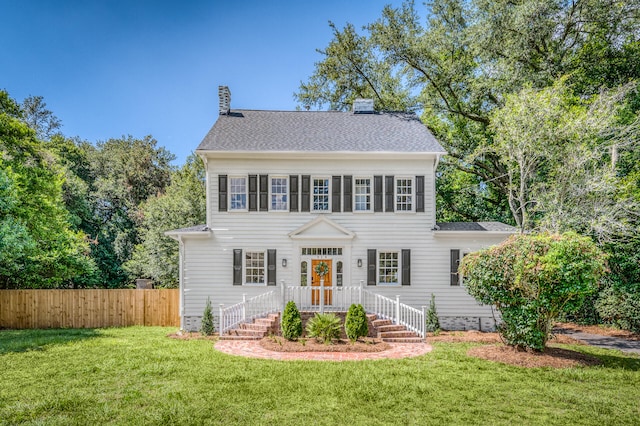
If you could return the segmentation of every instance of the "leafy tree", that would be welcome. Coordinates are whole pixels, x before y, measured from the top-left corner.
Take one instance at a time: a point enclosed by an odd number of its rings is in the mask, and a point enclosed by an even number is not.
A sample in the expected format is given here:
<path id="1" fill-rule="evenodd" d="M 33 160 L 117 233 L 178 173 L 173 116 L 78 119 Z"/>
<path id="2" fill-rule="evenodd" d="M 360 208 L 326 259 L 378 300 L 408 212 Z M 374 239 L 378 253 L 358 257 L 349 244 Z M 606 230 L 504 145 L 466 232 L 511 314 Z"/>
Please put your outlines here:
<path id="1" fill-rule="evenodd" d="M 54 157 L 45 148 L 44 144 L 35 137 L 35 132 L 24 123 L 14 101 L 5 93 L 1 93 L 2 107 L 0 114 L 0 151 L 4 153 L 0 158 L 0 282 L 0 288 L 48 288 L 69 286 L 75 277 L 92 272 L 95 266 L 87 255 L 88 249 L 84 233 L 73 230 L 62 199 L 62 188 L 64 176 Z"/>
<path id="2" fill-rule="evenodd" d="M 23 100 L 21 107 L 23 119 L 29 127 L 35 131 L 38 139 L 43 140 L 49 140 L 61 127 L 62 123 L 52 112 L 46 108 L 46 104 L 42 96 L 29 96 Z"/>
<path id="3" fill-rule="evenodd" d="M 134 276 L 151 278 L 162 287 L 178 287 L 178 247 L 173 240 L 164 235 L 165 231 L 189 226 L 206 221 L 205 171 L 203 161 L 193 154 L 188 157 L 184 166 L 171 174 L 171 182 L 164 193 L 150 196 L 141 206 L 140 211 L 142 218 L 139 230 L 141 243 L 135 246 L 131 260 L 127 261 L 124 265 L 124 269 Z"/>
<path id="4" fill-rule="evenodd" d="M 499 327 L 500 334 L 509 345 L 543 351 L 555 320 L 563 313 L 576 311 L 588 295 L 597 291 L 598 282 L 605 272 L 605 256 L 588 237 L 581 237 L 574 233 L 562 234 L 516 235 L 499 245 L 464 256 L 459 272 L 464 275 L 467 291 L 481 303 L 495 306 L 500 311 L 503 323 Z"/>

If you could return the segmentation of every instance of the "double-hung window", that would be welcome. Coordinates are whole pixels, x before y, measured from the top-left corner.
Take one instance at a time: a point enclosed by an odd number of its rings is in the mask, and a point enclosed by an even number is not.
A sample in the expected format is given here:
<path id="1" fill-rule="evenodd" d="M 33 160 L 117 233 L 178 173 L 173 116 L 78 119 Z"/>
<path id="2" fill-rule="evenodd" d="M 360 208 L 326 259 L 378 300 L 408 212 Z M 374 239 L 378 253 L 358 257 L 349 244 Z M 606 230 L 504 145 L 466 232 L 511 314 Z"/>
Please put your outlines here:
<path id="1" fill-rule="evenodd" d="M 330 211 L 330 178 L 313 178 L 312 182 L 313 186 L 312 188 L 313 194 L 313 211 Z"/>
<path id="2" fill-rule="evenodd" d="M 371 211 L 371 178 L 356 178 L 355 181 L 354 202 L 355 206 L 355 211 Z"/>
<path id="3" fill-rule="evenodd" d="M 275 177 L 270 177 L 270 211 L 288 211 L 289 207 L 288 200 L 288 178 L 283 176 L 279 176 Z"/>
<path id="4" fill-rule="evenodd" d="M 378 282 L 381 284 L 399 284 L 399 251 L 378 251 Z"/>
<path id="5" fill-rule="evenodd" d="M 247 177 L 230 177 L 229 182 L 230 210 L 245 211 L 247 210 Z"/>
<path id="6" fill-rule="evenodd" d="M 414 210 L 414 189 L 413 178 L 397 178 L 395 183 L 396 185 L 395 191 L 396 197 L 396 211 L 401 212 L 410 212 Z"/>
<path id="7" fill-rule="evenodd" d="M 265 253 L 261 251 L 245 251 L 245 284 L 265 284 Z"/>

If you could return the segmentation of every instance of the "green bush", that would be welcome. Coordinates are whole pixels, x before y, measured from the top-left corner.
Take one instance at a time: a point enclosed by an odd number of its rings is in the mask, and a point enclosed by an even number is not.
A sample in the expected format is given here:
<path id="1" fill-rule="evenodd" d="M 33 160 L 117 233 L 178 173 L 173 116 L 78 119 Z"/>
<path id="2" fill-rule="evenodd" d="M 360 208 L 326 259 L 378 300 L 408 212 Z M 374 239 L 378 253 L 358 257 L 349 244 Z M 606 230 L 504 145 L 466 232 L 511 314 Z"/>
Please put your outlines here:
<path id="1" fill-rule="evenodd" d="M 205 309 L 203 315 L 200 331 L 202 335 L 211 336 L 214 332 L 214 322 L 212 308 L 209 296 L 206 302 Z"/>
<path id="2" fill-rule="evenodd" d="M 309 337 L 313 337 L 317 340 L 322 341 L 326 344 L 330 344 L 333 339 L 339 338 L 341 330 L 341 320 L 334 314 L 322 314 L 318 313 L 307 322 L 306 330 Z"/>
<path id="3" fill-rule="evenodd" d="M 441 330 L 435 303 L 435 296 L 432 292 L 429 308 L 426 314 L 426 331 L 428 332 L 439 333 Z"/>
<path id="4" fill-rule="evenodd" d="M 367 336 L 368 332 L 368 324 L 365 309 L 359 304 L 352 304 L 349 309 L 346 316 L 344 325 L 346 334 L 351 342 L 355 342 L 358 338 Z"/>
<path id="5" fill-rule="evenodd" d="M 499 245 L 464 256 L 459 272 L 464 275 L 467 291 L 481 303 L 495 306 L 501 313 L 503 322 L 498 331 L 509 345 L 537 350 L 543 350 L 556 320 L 562 313 L 573 312 L 581 307 L 586 297 L 597 291 L 599 280 L 605 272 L 606 255 L 588 238 L 572 233 L 563 234 L 515 235 Z"/>
<path id="6" fill-rule="evenodd" d="M 295 340 L 299 338 L 302 334 L 302 322 L 300 314 L 294 301 L 289 301 L 286 306 L 282 316 L 281 325 L 281 329 L 283 337 L 288 340 Z"/>
<path id="7" fill-rule="evenodd" d="M 613 287 L 609 287 L 602 291 L 599 298 L 596 303 L 596 309 L 603 322 L 632 332 L 640 333 L 640 292 L 625 291 Z"/>

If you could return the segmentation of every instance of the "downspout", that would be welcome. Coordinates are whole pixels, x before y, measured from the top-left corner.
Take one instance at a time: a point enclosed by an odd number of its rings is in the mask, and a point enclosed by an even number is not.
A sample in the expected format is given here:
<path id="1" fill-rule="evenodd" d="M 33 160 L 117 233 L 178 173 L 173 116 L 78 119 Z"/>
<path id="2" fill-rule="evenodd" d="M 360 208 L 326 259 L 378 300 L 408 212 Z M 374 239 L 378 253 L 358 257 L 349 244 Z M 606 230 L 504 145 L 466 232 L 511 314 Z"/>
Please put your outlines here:
<path id="1" fill-rule="evenodd" d="M 183 280 L 184 276 L 183 272 L 184 268 L 184 243 L 182 239 L 182 236 L 178 236 L 179 248 L 179 300 L 180 322 L 180 330 L 185 330 L 184 321 L 185 312 L 184 301 L 184 285 Z"/>

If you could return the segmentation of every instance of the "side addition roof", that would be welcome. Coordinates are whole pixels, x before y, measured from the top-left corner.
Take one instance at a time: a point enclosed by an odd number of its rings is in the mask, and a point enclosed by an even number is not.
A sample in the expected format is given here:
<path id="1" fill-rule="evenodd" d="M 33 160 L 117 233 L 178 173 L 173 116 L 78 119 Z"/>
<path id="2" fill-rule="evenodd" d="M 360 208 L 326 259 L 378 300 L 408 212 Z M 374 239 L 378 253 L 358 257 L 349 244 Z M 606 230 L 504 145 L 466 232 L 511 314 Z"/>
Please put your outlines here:
<path id="1" fill-rule="evenodd" d="M 445 154 L 446 152 L 427 128 L 414 113 L 379 113 L 357 114 L 347 112 L 234 110 L 227 115 L 221 115 L 198 147 L 196 151 L 235 151 L 246 152 L 257 151 L 308 152 L 390 152 L 409 153 L 413 152 Z"/>
<path id="2" fill-rule="evenodd" d="M 448 234 L 452 235 L 466 232 L 471 233 L 512 234 L 518 231 L 516 227 L 499 222 L 438 222 L 433 230 L 438 234 Z"/>

